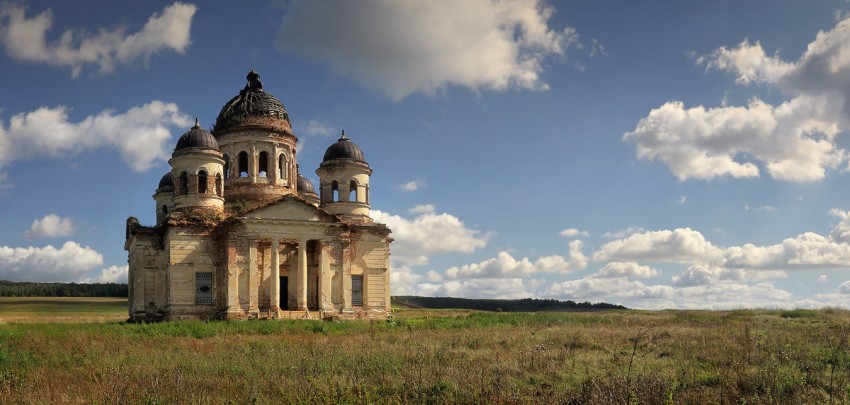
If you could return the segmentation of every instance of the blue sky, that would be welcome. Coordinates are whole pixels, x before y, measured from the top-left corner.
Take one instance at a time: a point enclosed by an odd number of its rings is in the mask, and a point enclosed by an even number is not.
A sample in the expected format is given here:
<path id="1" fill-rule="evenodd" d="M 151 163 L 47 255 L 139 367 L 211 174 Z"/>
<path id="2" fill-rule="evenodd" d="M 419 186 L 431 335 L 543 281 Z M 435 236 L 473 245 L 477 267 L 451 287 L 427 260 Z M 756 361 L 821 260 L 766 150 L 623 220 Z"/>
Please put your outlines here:
<path id="1" fill-rule="evenodd" d="M 374 172 L 371 182 L 372 216 L 393 228 L 392 292 L 398 294 L 510 298 L 531 297 L 613 302 L 639 308 L 850 307 L 850 155 L 847 131 L 850 126 L 850 5 L 844 1 L 504 1 L 270 1 L 189 3 L 112 1 L 50 2 L 0 1 L 0 229 L 0 279 L 47 281 L 125 281 L 124 221 L 131 215 L 150 225 L 155 221 L 152 195 L 178 137 L 197 119 L 210 129 L 222 105 L 242 89 L 247 71 L 257 69 L 266 89 L 285 103 L 300 141 L 297 161 L 312 180 L 324 151 L 343 131 L 362 148 Z"/>

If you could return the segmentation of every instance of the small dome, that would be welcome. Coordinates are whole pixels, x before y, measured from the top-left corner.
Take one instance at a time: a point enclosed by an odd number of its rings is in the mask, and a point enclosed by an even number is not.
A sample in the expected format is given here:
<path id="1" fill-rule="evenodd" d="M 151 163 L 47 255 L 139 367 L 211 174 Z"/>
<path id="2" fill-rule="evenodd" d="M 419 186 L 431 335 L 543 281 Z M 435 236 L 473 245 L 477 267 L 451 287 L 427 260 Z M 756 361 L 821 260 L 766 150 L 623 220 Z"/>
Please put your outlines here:
<path id="1" fill-rule="evenodd" d="M 188 131 L 181 136 L 177 142 L 174 152 L 189 148 L 195 148 L 212 149 L 218 151 L 219 147 L 218 143 L 213 135 L 200 127 L 197 118 L 195 125 Z"/>
<path id="2" fill-rule="evenodd" d="M 259 75 L 253 69 L 247 76 L 248 83 L 240 92 L 223 106 L 216 120 L 213 130 L 216 133 L 241 124 L 249 117 L 275 117 L 284 120 L 290 126 L 288 114 L 282 102 L 271 94 L 263 90 L 262 85 L 259 79 Z"/>
<path id="3" fill-rule="evenodd" d="M 172 189 L 174 185 L 172 173 L 171 170 L 163 175 L 160 181 L 159 180 L 158 190 L 161 189 L 168 187 L 172 187 Z"/>
<path id="4" fill-rule="evenodd" d="M 346 137 L 345 133 L 343 130 L 341 138 L 327 149 L 323 158 L 323 163 L 333 160 L 339 159 L 343 159 L 366 163 L 364 155 L 360 148 Z"/>
<path id="5" fill-rule="evenodd" d="M 297 191 L 302 194 L 316 194 L 314 186 L 311 180 L 308 179 L 299 173 L 297 180 Z"/>

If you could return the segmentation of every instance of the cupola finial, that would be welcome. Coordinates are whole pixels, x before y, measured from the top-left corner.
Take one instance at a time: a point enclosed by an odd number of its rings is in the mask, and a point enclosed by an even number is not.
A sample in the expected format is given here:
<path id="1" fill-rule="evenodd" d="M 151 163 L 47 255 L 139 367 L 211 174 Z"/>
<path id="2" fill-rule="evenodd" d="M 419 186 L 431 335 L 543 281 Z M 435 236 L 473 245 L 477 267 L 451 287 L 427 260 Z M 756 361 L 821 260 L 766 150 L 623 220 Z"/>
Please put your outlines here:
<path id="1" fill-rule="evenodd" d="M 252 69 L 245 78 L 249 81 L 246 85 L 246 89 L 257 90 L 262 90 L 263 85 L 259 79 L 259 75 L 256 71 Z"/>
<path id="2" fill-rule="evenodd" d="M 197 117 L 195 117 L 195 123 L 193 127 L 192 126 L 193 130 L 195 128 L 200 128 L 199 121 Z"/>
<path id="3" fill-rule="evenodd" d="M 347 139 L 345 132 L 345 130 L 343 129 L 341 134 L 341 138 L 339 139 Z"/>

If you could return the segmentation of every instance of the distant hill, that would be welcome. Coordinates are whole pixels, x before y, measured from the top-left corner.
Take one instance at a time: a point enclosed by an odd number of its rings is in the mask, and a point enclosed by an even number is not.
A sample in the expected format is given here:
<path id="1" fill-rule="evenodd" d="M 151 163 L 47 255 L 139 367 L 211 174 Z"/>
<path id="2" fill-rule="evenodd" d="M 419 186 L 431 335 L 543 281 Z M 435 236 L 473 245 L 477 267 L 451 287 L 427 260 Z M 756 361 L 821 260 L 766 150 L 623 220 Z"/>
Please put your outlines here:
<path id="1" fill-rule="evenodd" d="M 505 299 L 476 299 L 441 297 L 397 296 L 391 296 L 392 304 L 416 308 L 435 309 L 470 309 L 488 311 L 523 312 L 548 311 L 589 311 L 619 309 L 628 309 L 624 306 L 605 303 L 593 303 L 588 302 L 578 303 L 570 300 L 562 301 L 551 299 L 534 299 L 530 298 L 509 300 Z"/>
<path id="2" fill-rule="evenodd" d="M 19 282 L 0 280 L 0 297 L 128 297 L 128 286 L 124 283 L 52 283 L 30 282 Z"/>

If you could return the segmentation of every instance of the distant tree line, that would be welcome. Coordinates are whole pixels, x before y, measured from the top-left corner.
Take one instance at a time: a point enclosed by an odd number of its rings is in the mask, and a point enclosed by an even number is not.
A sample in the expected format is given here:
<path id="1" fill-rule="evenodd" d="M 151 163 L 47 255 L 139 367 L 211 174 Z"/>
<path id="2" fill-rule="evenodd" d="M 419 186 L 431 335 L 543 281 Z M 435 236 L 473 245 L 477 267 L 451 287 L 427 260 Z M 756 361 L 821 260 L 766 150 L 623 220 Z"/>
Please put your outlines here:
<path id="1" fill-rule="evenodd" d="M 30 282 L 19 282 L 0 280 L 0 296 L 5 297 L 128 297 L 128 287 L 126 283 L 54 283 Z"/>
<path id="2" fill-rule="evenodd" d="M 417 308 L 436 309 L 469 309 L 489 311 L 522 312 L 549 311 L 587 311 L 617 309 L 628 309 L 624 306 L 605 303 L 593 303 L 587 302 L 577 303 L 571 300 L 563 301 L 552 299 L 535 299 L 529 298 L 509 300 L 505 299 L 476 299 L 441 297 L 397 296 L 392 296 L 393 303 Z"/>

